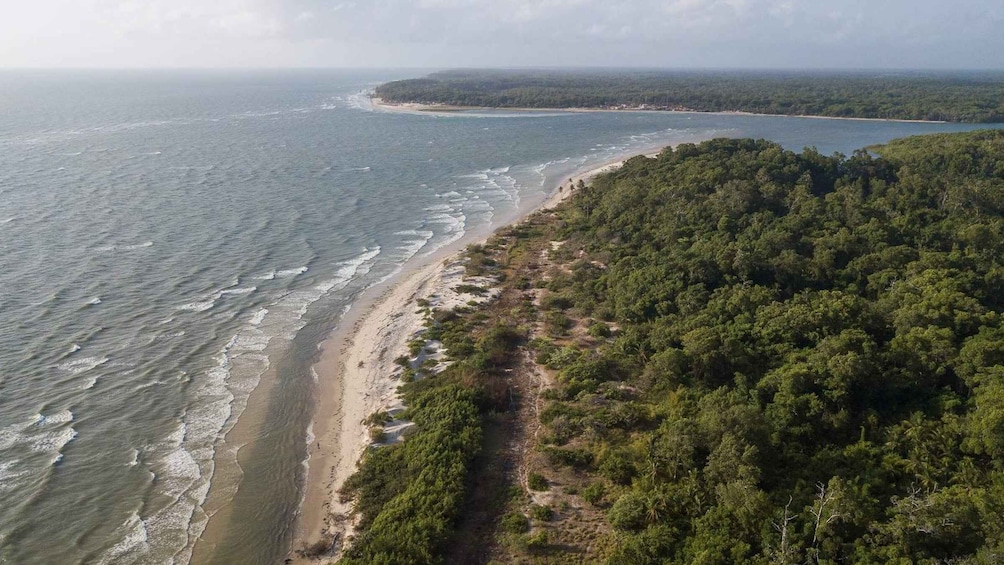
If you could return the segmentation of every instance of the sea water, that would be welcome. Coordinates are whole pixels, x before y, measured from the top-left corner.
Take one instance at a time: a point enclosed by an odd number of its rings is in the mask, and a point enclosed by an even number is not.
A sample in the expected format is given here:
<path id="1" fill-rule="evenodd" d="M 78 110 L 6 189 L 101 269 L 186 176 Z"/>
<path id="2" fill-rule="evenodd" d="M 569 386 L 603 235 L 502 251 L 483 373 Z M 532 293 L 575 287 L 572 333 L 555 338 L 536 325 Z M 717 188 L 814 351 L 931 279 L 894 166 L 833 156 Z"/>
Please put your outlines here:
<path id="1" fill-rule="evenodd" d="M 500 225 L 537 204 L 574 172 L 667 144 L 725 136 L 767 137 L 795 150 L 814 145 L 823 153 L 844 152 L 909 134 L 964 130 L 972 126 L 675 113 L 469 112 L 424 115 L 372 109 L 367 94 L 382 81 L 415 76 L 415 72 L 276 71 L 272 72 L 9 71 L 0 73 L 0 460 L 0 563 L 187 563 L 211 513 L 226 510 L 232 519 L 202 560 L 223 563 L 274 563 L 287 553 L 301 492 L 318 345 L 362 290 L 393 275 L 408 261 Z M 253 408 L 260 424 L 244 439 L 227 434 Z"/>

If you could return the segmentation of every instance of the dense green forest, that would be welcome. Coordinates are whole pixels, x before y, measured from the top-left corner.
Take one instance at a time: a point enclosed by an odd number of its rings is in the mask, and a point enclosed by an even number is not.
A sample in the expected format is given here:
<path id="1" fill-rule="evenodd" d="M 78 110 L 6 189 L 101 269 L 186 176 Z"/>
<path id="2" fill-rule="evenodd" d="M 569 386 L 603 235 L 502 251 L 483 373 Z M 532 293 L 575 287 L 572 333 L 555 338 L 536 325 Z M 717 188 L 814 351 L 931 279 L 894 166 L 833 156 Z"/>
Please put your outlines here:
<path id="1" fill-rule="evenodd" d="M 704 111 L 739 111 L 769 114 L 921 120 L 985 123 L 1004 121 L 1004 73 L 838 72 L 612 71 L 441 71 L 424 78 L 391 82 L 377 87 L 375 95 L 388 102 L 411 102 L 454 106 L 524 108 L 633 108 Z"/>
<path id="2" fill-rule="evenodd" d="M 725 564 L 730 563 L 998 563 L 1004 556 L 1004 160 L 1004 132 L 980 132 L 907 138 L 850 157 L 790 152 L 769 141 L 721 139 L 664 150 L 657 158 L 635 157 L 580 191 L 554 213 L 540 214 L 472 251 L 469 268 L 496 276 L 502 297 L 489 305 L 449 312 L 429 311 L 430 339 L 442 339 L 455 361 L 446 372 L 404 385 L 410 416 L 417 424 L 403 443 L 372 450 L 345 493 L 358 496 L 362 535 L 343 563 L 444 563 L 471 503 L 491 423 L 512 405 L 514 395 L 505 378 L 521 350 L 532 354 L 552 377 L 533 416 L 543 427 L 530 444 L 528 487 L 502 491 L 491 532 L 480 541 L 497 563 Z"/>
<path id="3" fill-rule="evenodd" d="M 558 370 L 560 385 L 545 415 L 554 452 L 586 452 L 570 460 L 607 488 L 608 519 L 618 534 L 611 563 L 894 563 L 997 562 L 1004 551 L 1004 337 L 1000 314 L 1004 301 L 1004 133 L 995 132 L 910 138 L 878 149 L 882 156 L 825 157 L 809 149 L 798 155 L 767 141 L 719 140 L 667 150 L 656 159 L 636 158 L 581 192 L 564 215 L 560 235 L 571 253 L 570 274 L 548 284 L 580 316 L 596 317 L 617 330 L 599 349 L 544 350 L 544 360 Z"/>

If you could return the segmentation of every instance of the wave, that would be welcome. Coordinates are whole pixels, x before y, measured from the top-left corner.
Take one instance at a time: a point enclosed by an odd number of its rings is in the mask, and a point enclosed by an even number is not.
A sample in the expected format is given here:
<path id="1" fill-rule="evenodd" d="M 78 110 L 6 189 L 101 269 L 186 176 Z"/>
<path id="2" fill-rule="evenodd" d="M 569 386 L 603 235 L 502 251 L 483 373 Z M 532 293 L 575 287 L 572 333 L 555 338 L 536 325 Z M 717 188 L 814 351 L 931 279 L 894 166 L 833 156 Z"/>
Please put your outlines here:
<path id="1" fill-rule="evenodd" d="M 102 303 L 102 301 L 100 297 L 92 297 L 87 303 L 87 305 L 98 305 Z"/>
<path id="2" fill-rule="evenodd" d="M 54 432 L 43 434 L 34 438 L 31 442 L 31 450 L 50 453 L 54 451 L 57 456 L 61 456 L 61 449 L 67 444 L 78 436 L 77 432 L 71 427 L 67 427 Z"/>
<path id="3" fill-rule="evenodd" d="M 5 493 L 13 491 L 19 488 L 18 480 L 31 474 L 29 470 L 15 470 L 22 464 L 22 460 L 18 459 L 12 459 L 12 460 L 0 462 L 0 493 Z"/>
<path id="4" fill-rule="evenodd" d="M 175 560 L 185 562 L 190 554 L 192 544 L 204 529 L 207 517 L 200 508 L 206 500 L 216 468 L 219 442 L 229 431 L 244 411 L 248 398 L 270 366 L 270 360 L 264 353 L 275 339 L 290 341 L 305 324 L 303 317 L 310 305 L 329 293 L 343 288 L 367 269 L 381 252 L 380 247 L 374 247 L 338 264 L 333 277 L 308 287 L 287 292 L 267 307 L 256 310 L 251 317 L 220 349 L 214 357 L 215 365 L 190 380 L 190 393 L 194 399 L 170 435 L 145 451 L 159 456 L 145 455 L 144 461 L 155 475 L 158 494 L 173 502 L 150 515 L 137 512 L 115 531 L 121 541 L 103 556 L 102 562 L 141 561 L 151 556 L 175 553 Z M 276 277 L 291 276 L 305 272 L 307 267 L 274 272 Z M 220 291 L 213 294 L 248 294 L 246 288 Z M 178 534 L 187 536 L 185 547 L 178 552 Z M 137 464 L 138 455 L 134 450 L 131 465 Z M 219 456 L 237 457 L 229 451 Z M 208 300 L 192 305 L 208 306 Z"/>
<path id="5" fill-rule="evenodd" d="M 98 562 L 102 565 L 122 562 L 124 557 L 149 552 L 149 537 L 145 522 L 141 518 L 135 510 L 125 522 L 115 530 L 115 536 L 120 540 L 102 556 Z"/>
<path id="6" fill-rule="evenodd" d="M 93 369 L 108 362 L 109 357 L 86 357 L 84 358 L 74 359 L 58 365 L 55 367 L 60 370 L 69 372 L 72 374 L 79 374 Z"/>
<path id="7" fill-rule="evenodd" d="M 374 111 L 370 98 L 371 91 L 365 90 L 348 96 L 346 100 L 350 108 L 370 112 Z"/>
<path id="8" fill-rule="evenodd" d="M 139 244 L 115 245 L 107 245 L 94 248 L 94 252 L 126 251 L 132 251 L 151 247 L 155 244 L 151 241 L 147 241 Z"/>
<path id="9" fill-rule="evenodd" d="M 74 418 L 73 412 L 67 409 L 46 417 L 40 413 L 36 414 L 35 419 L 35 426 L 57 425 L 72 422 Z"/>
<path id="10" fill-rule="evenodd" d="M 155 244 L 151 241 L 147 241 L 139 244 L 125 245 L 117 248 L 119 249 L 128 251 L 129 250 L 134 250 L 152 247 Z"/>
<path id="11" fill-rule="evenodd" d="M 207 301 L 193 302 L 184 304 L 176 307 L 176 310 L 198 312 L 202 312 L 211 309 L 215 304 L 215 300 L 205 300 Z"/>
<path id="12" fill-rule="evenodd" d="M 304 273 L 308 271 L 308 266 L 303 266 L 298 268 L 282 270 L 274 271 L 274 276 L 278 278 L 285 278 L 298 275 Z"/>
<path id="13" fill-rule="evenodd" d="M 260 308 L 252 317 L 249 324 L 256 326 L 261 324 L 265 317 L 268 312 L 268 308 Z"/>
<path id="14" fill-rule="evenodd" d="M 252 293 L 257 290 L 257 287 L 251 286 L 253 287 L 248 287 L 233 289 L 229 289 L 221 291 L 217 294 L 220 296 L 235 295 L 246 295 Z"/>

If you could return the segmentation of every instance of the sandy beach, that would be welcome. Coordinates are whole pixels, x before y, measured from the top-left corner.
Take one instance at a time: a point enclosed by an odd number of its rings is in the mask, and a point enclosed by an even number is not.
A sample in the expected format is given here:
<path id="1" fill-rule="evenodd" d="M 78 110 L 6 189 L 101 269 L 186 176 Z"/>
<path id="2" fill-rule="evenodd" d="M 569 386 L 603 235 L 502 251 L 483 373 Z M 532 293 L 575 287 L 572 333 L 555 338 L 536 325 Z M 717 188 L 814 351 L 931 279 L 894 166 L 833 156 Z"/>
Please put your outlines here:
<path id="1" fill-rule="evenodd" d="M 292 563 L 310 563 L 316 560 L 296 555 L 296 550 L 333 541 L 336 551 L 327 553 L 319 559 L 329 560 L 337 556 L 341 542 L 352 536 L 351 505 L 339 501 L 338 491 L 355 470 L 357 462 L 371 441 L 366 418 L 378 411 L 396 412 L 403 408 L 398 397 L 396 375 L 400 370 L 394 360 L 408 353 L 408 342 L 423 330 L 423 315 L 416 303 L 420 299 L 428 300 L 433 307 L 447 309 L 466 303 L 470 297 L 457 295 L 453 288 L 466 281 L 460 251 L 465 245 L 487 239 L 482 235 L 462 240 L 431 255 L 413 260 L 394 278 L 363 293 L 330 336 L 321 345 L 321 356 L 314 368 L 318 380 L 317 399 L 310 430 L 314 437 L 310 441 L 307 480 L 290 558 Z M 587 183 L 596 176 L 619 168 L 624 160 L 606 163 L 575 175 L 558 186 L 537 210 L 551 208 L 570 196 L 580 180 Z M 387 431 L 391 442 L 407 427 L 407 423 L 392 422 Z M 532 209 L 523 212 L 513 223 L 532 213 Z"/>
<path id="2" fill-rule="evenodd" d="M 738 111 L 702 111 L 682 108 L 676 109 L 649 108 L 628 106 L 612 108 L 584 108 L 580 107 L 550 108 L 543 107 L 539 108 L 513 107 L 496 108 L 471 106 L 455 106 L 442 104 L 398 103 L 387 102 L 377 97 L 371 97 L 370 102 L 374 108 L 389 111 L 421 113 L 452 112 L 486 110 L 587 113 L 592 112 L 656 112 L 734 116 L 779 117 L 836 120 L 888 122 L 903 123 L 933 123 L 942 124 L 948 122 L 936 120 L 920 120 L 831 116 L 817 115 L 773 114 Z"/>

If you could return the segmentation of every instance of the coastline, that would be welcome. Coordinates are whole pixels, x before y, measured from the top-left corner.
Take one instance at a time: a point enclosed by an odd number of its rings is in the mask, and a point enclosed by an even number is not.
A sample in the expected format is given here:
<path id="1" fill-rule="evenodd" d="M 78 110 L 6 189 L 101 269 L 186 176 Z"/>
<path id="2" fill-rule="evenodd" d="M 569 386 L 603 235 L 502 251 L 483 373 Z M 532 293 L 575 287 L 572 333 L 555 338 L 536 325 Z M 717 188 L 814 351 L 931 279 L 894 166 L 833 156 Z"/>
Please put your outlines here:
<path id="1" fill-rule="evenodd" d="M 571 175 L 571 186 L 566 188 L 567 179 L 556 186 L 539 206 L 520 211 L 510 221 L 492 227 L 484 233 L 475 233 L 405 266 L 391 279 L 366 290 L 320 346 L 320 358 L 313 367 L 318 381 L 314 414 L 312 418 L 307 474 L 288 563 L 315 563 L 315 559 L 297 554 L 300 549 L 334 545 L 334 550 L 318 556 L 323 559 L 337 558 L 343 541 L 353 534 L 352 504 L 339 501 L 338 490 L 355 471 L 357 462 L 371 442 L 366 418 L 378 411 L 396 412 L 402 408 L 396 390 L 399 382 L 393 377 L 399 369 L 393 360 L 408 352 L 408 342 L 423 329 L 423 317 L 415 303 L 419 299 L 431 299 L 441 307 L 457 300 L 452 288 L 462 282 L 461 252 L 467 245 L 485 241 L 494 230 L 517 223 L 536 211 L 550 209 L 569 197 L 580 180 L 588 184 L 595 176 L 618 169 L 629 156 L 652 153 L 640 151 Z"/>
<path id="2" fill-rule="evenodd" d="M 530 112 L 600 113 L 607 112 L 662 112 L 666 113 L 763 117 L 782 117 L 816 119 L 903 123 L 940 124 L 950 123 L 942 120 L 925 120 L 857 117 L 843 117 L 819 115 L 773 114 L 742 111 L 704 111 L 683 109 L 673 110 L 634 107 L 614 108 L 580 108 L 576 107 L 562 108 L 543 107 L 539 108 L 521 107 L 501 107 L 457 106 L 441 104 L 405 103 L 386 102 L 380 98 L 370 96 L 370 102 L 373 107 L 386 111 L 410 113 L 434 113 L 438 112 L 447 113 L 483 110 L 496 110 Z"/>

